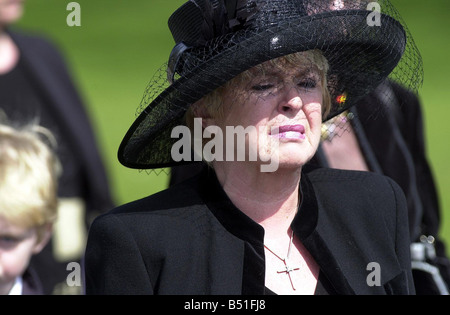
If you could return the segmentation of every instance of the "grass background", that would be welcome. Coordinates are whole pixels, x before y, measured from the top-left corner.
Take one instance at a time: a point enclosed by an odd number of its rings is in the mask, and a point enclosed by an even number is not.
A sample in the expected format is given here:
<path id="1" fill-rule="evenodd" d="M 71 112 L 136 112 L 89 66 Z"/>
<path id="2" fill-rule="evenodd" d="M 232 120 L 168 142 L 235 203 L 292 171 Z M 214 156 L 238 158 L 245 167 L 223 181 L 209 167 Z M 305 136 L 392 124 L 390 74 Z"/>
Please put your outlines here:
<path id="1" fill-rule="evenodd" d="M 109 175 L 116 202 L 120 204 L 144 197 L 165 188 L 168 181 L 166 173 L 149 173 L 128 169 L 120 165 L 117 160 L 117 150 L 122 138 L 133 121 L 147 83 L 156 70 L 166 61 L 174 43 L 167 26 L 169 14 L 186 1 L 182 0 L 79 0 L 81 11 L 81 27 L 69 27 L 66 23 L 67 16 L 70 12 L 65 9 L 70 1 L 58 0 L 33 0 L 26 3 L 25 14 L 17 26 L 44 34 L 55 42 L 61 49 L 71 69 L 75 80 L 86 102 L 90 114 Z M 447 121 L 450 113 L 449 86 L 450 63 L 448 59 L 450 48 L 449 34 L 450 28 L 450 0 L 392 0 L 401 13 L 422 53 L 425 71 L 425 81 L 420 93 L 423 105 L 428 154 L 437 182 L 442 210 L 442 238 L 450 245 L 450 167 L 448 161 L 450 153 L 449 139 L 450 127 Z"/>

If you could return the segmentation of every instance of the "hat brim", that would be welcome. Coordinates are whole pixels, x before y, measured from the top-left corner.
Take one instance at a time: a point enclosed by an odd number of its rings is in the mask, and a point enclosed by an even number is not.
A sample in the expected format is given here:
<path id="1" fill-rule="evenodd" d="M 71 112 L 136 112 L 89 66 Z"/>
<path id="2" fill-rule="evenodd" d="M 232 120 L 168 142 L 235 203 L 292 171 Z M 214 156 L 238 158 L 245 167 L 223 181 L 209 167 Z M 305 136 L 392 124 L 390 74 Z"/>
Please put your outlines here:
<path id="1" fill-rule="evenodd" d="M 171 139 L 171 131 L 177 126 L 185 124 L 183 117 L 189 106 L 237 75 L 263 62 L 293 53 L 315 49 L 321 50 L 330 63 L 330 74 L 338 77 L 338 83 L 331 92 L 333 101 L 340 93 L 346 93 L 347 99 L 344 104 L 333 102 L 331 111 L 326 120 L 353 106 L 356 102 L 376 88 L 392 71 L 401 59 L 406 46 L 406 34 L 401 24 L 387 15 L 381 15 L 381 26 L 368 26 L 367 21 L 370 11 L 347 10 L 328 12 L 302 18 L 295 21 L 288 21 L 260 31 L 256 31 L 249 37 L 247 32 L 233 35 L 239 37 L 238 44 L 229 47 L 203 64 L 200 64 L 187 74 L 182 76 L 160 94 L 143 110 L 129 129 L 121 143 L 118 153 L 119 162 L 129 168 L 142 169 L 163 168 L 188 163 L 188 161 L 174 162 L 171 156 L 171 148 L 179 139 Z"/>

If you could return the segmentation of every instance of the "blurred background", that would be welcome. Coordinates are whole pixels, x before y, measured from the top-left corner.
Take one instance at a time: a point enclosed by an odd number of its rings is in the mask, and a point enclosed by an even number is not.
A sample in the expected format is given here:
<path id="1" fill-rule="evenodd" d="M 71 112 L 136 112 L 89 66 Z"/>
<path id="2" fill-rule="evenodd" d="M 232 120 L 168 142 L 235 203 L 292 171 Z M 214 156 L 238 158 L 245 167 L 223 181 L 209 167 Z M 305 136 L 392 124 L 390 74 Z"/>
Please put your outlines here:
<path id="1" fill-rule="evenodd" d="M 56 0 L 28 0 L 25 7 L 25 14 L 16 27 L 43 34 L 55 42 L 64 54 L 80 91 L 85 101 L 100 144 L 100 149 L 108 171 L 116 203 L 121 204 L 147 196 L 165 188 L 168 183 L 167 171 L 151 172 L 141 172 L 121 166 L 117 159 L 117 151 L 122 138 L 135 118 L 135 114 L 147 84 L 152 76 L 161 65 L 166 62 L 174 44 L 167 26 L 167 20 L 170 14 L 186 0 L 79 0 L 81 11 L 81 26 L 68 27 L 66 20 L 71 11 L 67 11 L 67 5 L 72 1 Z M 450 146 L 449 142 L 450 128 L 447 119 L 450 114 L 449 83 L 450 64 L 448 59 L 450 48 L 449 34 L 450 28 L 450 0 L 392 0 L 404 18 L 423 56 L 425 75 L 424 84 L 420 91 L 420 96 L 423 103 L 428 154 L 437 182 L 443 214 L 442 225 L 442 237 L 450 247 L 450 166 L 448 162 L 450 154 Z"/>

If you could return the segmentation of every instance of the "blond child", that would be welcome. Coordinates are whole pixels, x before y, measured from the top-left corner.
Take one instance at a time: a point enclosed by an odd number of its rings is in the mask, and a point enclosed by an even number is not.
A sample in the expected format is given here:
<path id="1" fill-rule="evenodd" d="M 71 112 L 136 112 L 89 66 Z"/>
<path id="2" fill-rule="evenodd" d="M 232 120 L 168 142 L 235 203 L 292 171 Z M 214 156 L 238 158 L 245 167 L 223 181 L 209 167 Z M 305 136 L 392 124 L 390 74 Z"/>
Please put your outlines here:
<path id="1" fill-rule="evenodd" d="M 39 253 L 50 239 L 57 212 L 57 176 L 59 172 L 59 165 L 53 151 L 54 139 L 48 130 L 35 124 L 24 127 L 18 128 L 0 124 L 0 295 L 11 295 L 42 294 L 41 282 L 29 268 L 29 263 L 32 256 Z"/>

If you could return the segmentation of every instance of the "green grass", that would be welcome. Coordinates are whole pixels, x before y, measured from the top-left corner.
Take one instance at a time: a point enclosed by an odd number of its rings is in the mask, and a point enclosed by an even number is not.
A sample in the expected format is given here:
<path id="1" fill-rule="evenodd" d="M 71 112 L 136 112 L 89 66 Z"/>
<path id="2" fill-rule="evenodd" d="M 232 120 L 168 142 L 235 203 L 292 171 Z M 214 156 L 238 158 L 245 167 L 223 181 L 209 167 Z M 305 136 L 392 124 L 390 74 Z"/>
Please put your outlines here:
<path id="1" fill-rule="evenodd" d="M 69 27 L 66 23 L 67 12 L 66 5 L 71 1 L 53 0 L 34 0 L 27 2 L 25 15 L 18 26 L 45 33 L 58 44 L 64 53 L 79 87 L 86 101 L 97 135 L 108 171 L 116 201 L 119 204 L 138 199 L 158 191 L 166 187 L 168 178 L 166 174 L 144 173 L 122 167 L 117 160 L 117 150 L 122 138 L 133 121 L 146 85 L 153 74 L 167 59 L 173 44 L 167 25 L 167 19 L 172 11 L 184 2 L 184 0 L 81 0 L 77 2 L 81 5 L 81 27 Z M 425 80 L 421 93 L 424 109 L 428 154 L 436 177 L 443 211 L 442 237 L 450 243 L 450 195 L 447 190 L 450 185 L 450 168 L 448 164 L 450 149 L 447 138 L 450 134 L 450 126 L 447 122 L 450 112 L 450 101 L 447 96 L 450 68 L 447 58 L 450 45 L 447 32 L 450 28 L 450 1 L 446 0 L 393 0 L 407 23 L 423 56 L 425 69 Z"/>
<path id="2" fill-rule="evenodd" d="M 448 90 L 450 67 L 448 60 L 450 45 L 447 34 L 450 29 L 450 21 L 448 17 L 450 10 L 450 1 L 444 0 L 421 1 L 417 0 L 393 0 L 394 3 L 402 14 L 408 26 L 423 57 L 425 74 L 424 83 L 420 93 L 423 105 L 428 155 L 437 183 L 442 209 L 442 226 L 441 235 L 450 247 L 450 196 L 449 192 L 450 182 L 450 166 L 447 159 L 450 154 L 450 145 L 448 137 L 450 133 L 450 126 L 447 121 L 450 115 L 450 100 L 448 96 Z"/>
<path id="3" fill-rule="evenodd" d="M 41 32 L 53 39 L 63 52 L 87 104 L 88 108 L 108 171 L 117 204 L 131 201 L 156 192 L 166 187 L 168 178 L 164 172 L 160 174 L 140 172 L 122 167 L 117 160 L 117 149 L 127 130 L 134 120 L 136 110 L 141 100 L 146 85 L 153 74 L 166 60 L 173 44 L 167 25 L 167 16 L 184 1 L 177 0 L 126 1 L 118 0 L 84 0 L 78 1 L 81 7 L 81 27 L 68 27 L 65 20 L 69 12 L 65 9 L 69 1 L 53 0 L 36 0 L 27 2 L 25 14 L 18 26 L 31 30 Z"/>

